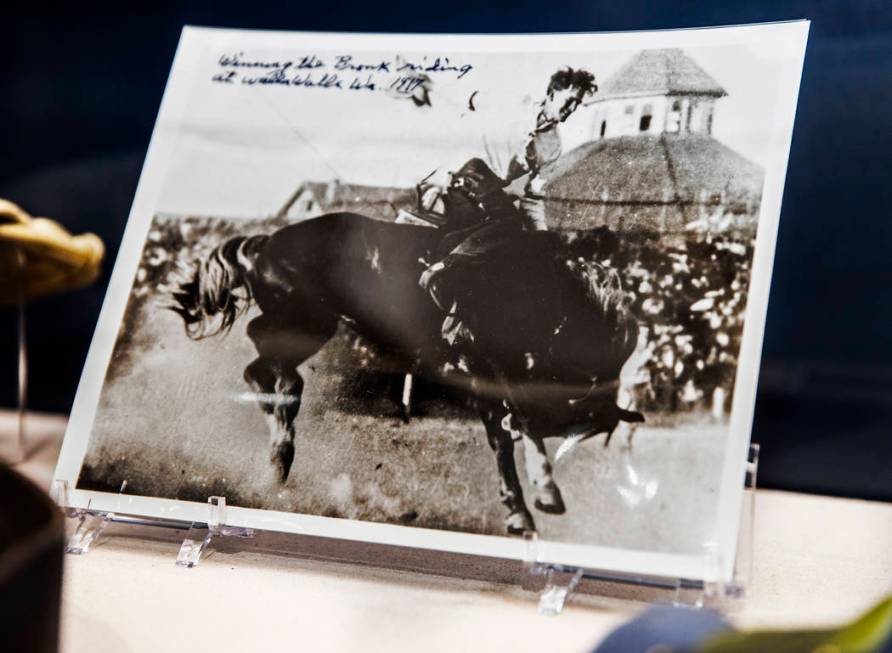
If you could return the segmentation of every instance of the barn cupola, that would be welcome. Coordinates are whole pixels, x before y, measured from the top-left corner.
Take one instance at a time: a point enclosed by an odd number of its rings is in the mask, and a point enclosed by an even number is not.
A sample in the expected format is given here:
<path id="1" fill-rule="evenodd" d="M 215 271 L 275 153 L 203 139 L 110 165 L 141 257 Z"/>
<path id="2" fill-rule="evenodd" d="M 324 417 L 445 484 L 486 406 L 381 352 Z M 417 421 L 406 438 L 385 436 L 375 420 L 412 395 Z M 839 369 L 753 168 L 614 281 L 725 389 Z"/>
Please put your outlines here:
<path id="1" fill-rule="evenodd" d="M 711 135 L 715 101 L 728 94 L 714 79 L 679 48 L 642 50 L 609 77 L 589 103 L 590 131 L 587 140 L 595 140 L 640 134 L 698 134 Z"/>

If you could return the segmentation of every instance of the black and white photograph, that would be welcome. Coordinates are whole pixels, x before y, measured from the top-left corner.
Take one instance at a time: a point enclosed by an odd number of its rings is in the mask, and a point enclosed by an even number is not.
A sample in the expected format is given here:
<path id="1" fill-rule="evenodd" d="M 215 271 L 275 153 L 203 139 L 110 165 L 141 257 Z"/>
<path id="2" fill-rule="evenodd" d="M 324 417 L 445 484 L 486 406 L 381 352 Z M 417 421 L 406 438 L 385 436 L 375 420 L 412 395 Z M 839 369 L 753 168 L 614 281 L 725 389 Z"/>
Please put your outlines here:
<path id="1" fill-rule="evenodd" d="M 98 505 L 133 497 L 146 513 L 158 515 L 221 496 L 245 525 L 514 558 L 534 532 L 551 560 L 617 570 L 698 576 L 704 555 L 716 555 L 731 570 L 776 230 L 804 45 L 801 26 L 780 25 L 635 34 L 519 37 L 322 36 L 187 28 L 180 46 L 66 438 L 57 477 L 70 479 L 76 501 Z"/>

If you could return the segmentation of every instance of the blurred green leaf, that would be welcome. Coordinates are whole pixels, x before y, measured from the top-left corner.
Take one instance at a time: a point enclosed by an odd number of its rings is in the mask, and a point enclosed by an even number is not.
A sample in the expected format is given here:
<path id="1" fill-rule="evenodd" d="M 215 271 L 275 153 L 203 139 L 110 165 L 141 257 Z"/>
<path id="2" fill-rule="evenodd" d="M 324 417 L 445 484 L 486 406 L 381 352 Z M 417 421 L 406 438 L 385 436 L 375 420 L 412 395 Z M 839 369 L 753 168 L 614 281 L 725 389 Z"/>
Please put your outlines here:
<path id="1" fill-rule="evenodd" d="M 872 653 L 892 638 L 892 595 L 855 621 L 839 629 L 803 630 L 757 630 L 746 632 L 728 632 L 709 639 L 696 649 L 697 653 Z"/>

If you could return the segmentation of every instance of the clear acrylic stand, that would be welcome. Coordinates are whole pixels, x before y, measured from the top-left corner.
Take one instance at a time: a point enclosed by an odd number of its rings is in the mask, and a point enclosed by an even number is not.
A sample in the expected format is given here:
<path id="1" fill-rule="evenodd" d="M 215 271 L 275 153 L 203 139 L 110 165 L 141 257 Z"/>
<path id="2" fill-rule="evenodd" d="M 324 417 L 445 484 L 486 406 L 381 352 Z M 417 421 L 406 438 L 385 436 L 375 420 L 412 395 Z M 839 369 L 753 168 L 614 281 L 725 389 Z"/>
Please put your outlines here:
<path id="1" fill-rule="evenodd" d="M 172 520 L 155 520 L 125 515 L 115 511 L 97 511 L 90 508 L 79 509 L 64 507 L 69 505 L 68 496 L 69 486 L 67 481 L 57 479 L 52 483 L 51 494 L 58 505 L 63 506 L 67 516 L 77 520 L 77 524 L 66 545 L 66 553 L 79 555 L 88 553 L 99 539 L 105 529 L 112 523 L 158 527 L 188 531 L 176 556 L 176 565 L 188 568 L 197 566 L 215 538 L 225 537 L 254 538 L 254 529 L 233 526 L 225 524 L 226 510 L 226 497 L 213 496 L 208 498 L 208 522 L 193 522 L 189 524 Z M 127 484 L 125 480 L 119 491 L 119 497 L 122 497 Z"/>
<path id="2" fill-rule="evenodd" d="M 225 524 L 226 508 L 226 497 L 213 496 L 208 498 L 209 512 L 209 518 L 207 524 L 193 522 L 181 545 L 176 560 L 176 566 L 191 568 L 198 565 L 202 557 L 208 549 L 214 538 L 227 537 L 254 538 L 254 529 L 230 526 Z M 199 541 L 198 534 L 203 531 L 207 532 Z"/>
<path id="3" fill-rule="evenodd" d="M 545 615 L 553 615 L 560 614 L 563 610 L 566 602 L 584 576 L 584 569 L 543 563 L 540 557 L 539 542 L 537 533 L 528 531 L 524 535 L 524 567 L 533 579 L 534 584 L 536 575 L 544 577 L 544 584 L 539 594 L 538 613 Z"/>
<path id="4" fill-rule="evenodd" d="M 91 510 L 89 506 L 85 509 L 77 509 L 65 508 L 67 516 L 77 520 L 77 526 L 66 544 L 65 553 L 79 555 L 88 553 L 94 544 L 100 537 L 105 528 L 114 520 L 115 516 L 113 512 Z M 68 506 L 68 493 L 69 489 L 67 481 L 58 479 L 53 482 L 51 489 L 51 495 L 59 506 Z"/>
<path id="5" fill-rule="evenodd" d="M 662 596 L 637 596 L 634 601 L 666 600 L 679 605 L 698 607 L 744 598 L 752 577 L 756 479 L 758 467 L 759 445 L 752 444 L 749 451 L 746 473 L 739 539 L 733 576 L 730 582 L 721 581 L 722 558 L 716 553 L 705 552 L 703 579 L 671 578 L 632 576 L 551 564 L 542 561 L 540 544 L 536 533 L 525 534 L 522 573 L 508 572 L 503 568 L 494 575 L 504 577 L 504 582 L 519 582 L 522 587 L 536 587 L 539 594 L 538 613 L 545 615 L 559 615 L 579 586 L 589 583 L 631 587 L 662 592 Z M 208 499 L 208 522 L 180 522 L 169 520 L 153 520 L 121 514 L 117 511 L 102 511 L 66 508 L 67 515 L 79 521 L 66 549 L 68 553 L 77 554 L 87 553 L 108 525 L 114 523 L 160 527 L 187 531 L 178 552 L 176 565 L 188 568 L 195 567 L 204 558 L 213 542 L 223 537 L 254 538 L 254 529 L 226 525 L 226 497 L 213 496 Z M 364 553 L 354 548 L 348 553 L 332 554 L 329 548 L 338 548 L 337 541 L 329 541 L 311 553 L 305 550 L 297 554 L 304 557 L 342 563 L 381 565 L 376 553 Z M 68 481 L 57 480 L 53 484 L 53 495 L 61 506 L 68 506 Z M 422 572 L 443 573 L 420 564 L 407 565 L 400 561 L 393 568 Z M 289 553 L 287 548 L 276 552 Z M 126 482 L 121 487 L 122 497 Z"/>
<path id="6" fill-rule="evenodd" d="M 612 583 L 628 583 L 670 592 L 672 604 L 701 607 L 729 599 L 742 601 L 752 577 L 756 485 L 760 445 L 753 443 L 749 447 L 744 484 L 744 493 L 738 542 L 733 576 L 730 582 L 721 581 L 722 558 L 716 551 L 705 551 L 703 580 L 628 577 L 612 574 L 604 574 L 591 570 L 546 563 L 541 561 L 538 537 L 535 532 L 525 534 L 524 568 L 533 584 L 538 580 L 541 587 L 539 591 L 538 612 L 544 615 L 560 614 L 569 598 L 583 579 Z"/>

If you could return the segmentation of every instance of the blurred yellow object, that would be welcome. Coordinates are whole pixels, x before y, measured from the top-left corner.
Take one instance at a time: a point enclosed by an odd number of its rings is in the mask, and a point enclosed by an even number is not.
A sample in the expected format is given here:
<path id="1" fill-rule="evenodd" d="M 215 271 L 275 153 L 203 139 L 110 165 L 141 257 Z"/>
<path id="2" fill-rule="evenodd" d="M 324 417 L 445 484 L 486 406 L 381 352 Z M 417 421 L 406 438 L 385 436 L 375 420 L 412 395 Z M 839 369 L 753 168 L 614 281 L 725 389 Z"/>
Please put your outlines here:
<path id="1" fill-rule="evenodd" d="M 800 630 L 755 630 L 747 632 L 725 632 L 710 638 L 696 649 L 696 653 L 887 653 L 892 650 L 892 596 L 888 596 L 854 622 L 834 629 Z"/>
<path id="2" fill-rule="evenodd" d="M 33 217 L 14 203 L 0 198 L 0 304 L 12 304 L 18 302 L 20 295 L 20 286 L 24 300 L 85 286 L 94 281 L 98 275 L 105 248 L 99 237 L 91 233 L 73 236 L 56 222 L 44 217 Z"/>

